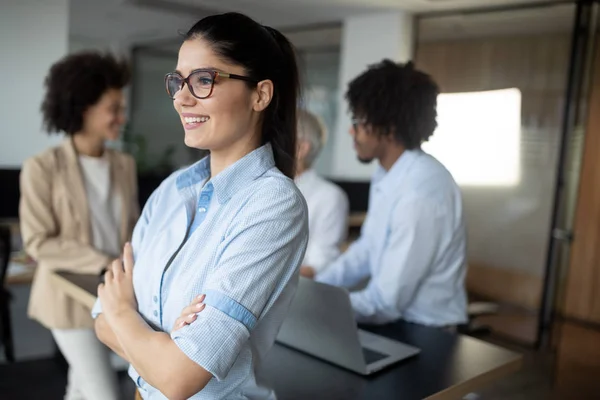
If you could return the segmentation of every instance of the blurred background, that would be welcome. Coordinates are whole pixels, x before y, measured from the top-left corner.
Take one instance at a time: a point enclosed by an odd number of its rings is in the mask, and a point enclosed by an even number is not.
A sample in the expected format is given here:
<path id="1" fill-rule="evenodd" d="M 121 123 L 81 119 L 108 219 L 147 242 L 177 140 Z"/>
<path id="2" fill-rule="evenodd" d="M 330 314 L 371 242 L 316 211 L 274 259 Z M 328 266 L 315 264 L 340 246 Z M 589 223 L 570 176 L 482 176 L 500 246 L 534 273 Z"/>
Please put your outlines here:
<path id="1" fill-rule="evenodd" d="M 198 160 L 202 153 L 185 147 L 180 123 L 164 90 L 163 76 L 174 69 L 181 40 L 178 35 L 200 18 L 217 12 L 239 11 L 282 31 L 296 47 L 302 75 L 302 106 L 323 118 L 330 135 L 315 169 L 347 191 L 353 216 L 366 212 L 369 180 L 375 166 L 357 162 L 348 133 L 350 118 L 343 96 L 347 83 L 371 64 L 385 58 L 401 61 L 414 60 L 418 68 L 432 75 L 440 86 L 438 131 L 424 147 L 449 169 L 463 191 L 469 240 L 467 285 L 471 301 L 491 306 L 472 316 L 485 330 L 484 339 L 518 349 L 528 354 L 525 371 L 505 394 L 519 392 L 525 398 L 546 398 L 555 390 L 574 395 L 599 389 L 600 359 L 600 56 L 598 44 L 598 4 L 594 1 L 497 0 L 210 0 L 0 0 L 0 88 L 0 219 L 16 229 L 19 173 L 22 161 L 62 139 L 43 134 L 39 107 L 43 94 L 43 79 L 50 65 L 67 53 L 88 49 L 107 50 L 129 57 L 133 67 L 133 81 L 127 92 L 129 121 L 121 140 L 113 146 L 132 152 L 138 164 L 141 204 L 169 172 Z M 29 360 L 52 356 L 55 350 L 50 334 L 25 316 L 30 283 L 21 269 L 8 271 L 6 286 L 13 297 L 9 303 L 16 360 Z M 350 226 L 350 239 L 360 227 L 360 222 Z M 13 240 L 13 250 L 19 250 L 18 240 Z"/>

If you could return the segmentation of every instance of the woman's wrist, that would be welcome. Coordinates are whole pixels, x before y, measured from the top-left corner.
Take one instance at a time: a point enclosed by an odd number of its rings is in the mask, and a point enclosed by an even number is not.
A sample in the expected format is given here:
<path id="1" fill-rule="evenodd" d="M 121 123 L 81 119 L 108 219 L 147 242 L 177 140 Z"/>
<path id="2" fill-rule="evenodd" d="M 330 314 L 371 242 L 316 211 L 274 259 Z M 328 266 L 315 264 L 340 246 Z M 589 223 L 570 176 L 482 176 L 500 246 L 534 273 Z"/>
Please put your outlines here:
<path id="1" fill-rule="evenodd" d="M 122 326 L 128 322 L 134 319 L 139 317 L 139 313 L 134 308 L 129 305 L 124 305 L 117 310 L 116 310 L 112 318 L 107 319 L 113 330 L 118 330 L 118 327 Z"/>

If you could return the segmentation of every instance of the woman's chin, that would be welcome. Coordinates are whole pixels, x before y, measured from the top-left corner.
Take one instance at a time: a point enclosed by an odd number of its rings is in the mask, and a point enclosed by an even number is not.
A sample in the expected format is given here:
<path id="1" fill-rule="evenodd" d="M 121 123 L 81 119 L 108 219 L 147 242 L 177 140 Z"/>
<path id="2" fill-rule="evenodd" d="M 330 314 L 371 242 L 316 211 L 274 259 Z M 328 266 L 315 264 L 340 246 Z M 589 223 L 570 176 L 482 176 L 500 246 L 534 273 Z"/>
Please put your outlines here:
<path id="1" fill-rule="evenodd" d="M 120 138 L 121 134 L 121 132 L 119 131 L 108 131 L 104 136 L 104 140 L 111 141 L 116 141 Z"/>
<path id="2" fill-rule="evenodd" d="M 199 149 L 207 149 L 206 145 L 208 145 L 204 140 L 200 140 L 196 135 L 192 134 L 186 133 L 184 138 L 184 142 L 187 147 Z"/>

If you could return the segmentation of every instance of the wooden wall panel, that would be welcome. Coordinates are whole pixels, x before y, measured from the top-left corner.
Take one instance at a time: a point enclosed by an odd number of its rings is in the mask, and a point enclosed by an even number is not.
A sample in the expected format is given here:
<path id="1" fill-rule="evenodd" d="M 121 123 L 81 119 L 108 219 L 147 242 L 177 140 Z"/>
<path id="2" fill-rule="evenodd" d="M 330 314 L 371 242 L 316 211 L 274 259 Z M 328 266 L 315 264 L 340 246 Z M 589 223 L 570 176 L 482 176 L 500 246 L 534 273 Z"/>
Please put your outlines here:
<path id="1" fill-rule="evenodd" d="M 565 295 L 566 299 L 562 312 L 567 316 L 590 322 L 600 323 L 600 44 L 596 49 L 593 76 L 589 93 L 588 113 L 581 173 L 574 227 L 574 240 L 572 244 Z"/>
<path id="2" fill-rule="evenodd" d="M 522 95 L 520 145 L 521 180 L 515 187 L 487 186 L 462 186 L 466 220 L 469 237 L 469 266 L 468 283 L 469 289 L 491 299 L 534 309 L 539 308 L 552 211 L 557 159 L 566 89 L 570 44 L 570 34 L 554 34 L 505 37 L 491 37 L 418 43 L 415 60 L 416 66 L 432 75 L 444 93 L 468 92 L 518 88 Z M 465 151 L 476 151 L 466 144 Z M 482 135 L 486 131 L 482 125 Z"/>

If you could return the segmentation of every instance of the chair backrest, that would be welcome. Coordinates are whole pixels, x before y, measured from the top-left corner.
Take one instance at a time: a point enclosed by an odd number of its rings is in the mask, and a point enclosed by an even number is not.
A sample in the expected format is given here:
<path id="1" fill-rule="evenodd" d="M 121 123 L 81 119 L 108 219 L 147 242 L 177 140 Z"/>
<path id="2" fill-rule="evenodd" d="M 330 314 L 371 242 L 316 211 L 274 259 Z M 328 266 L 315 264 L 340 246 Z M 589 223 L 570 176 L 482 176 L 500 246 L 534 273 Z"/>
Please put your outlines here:
<path id="1" fill-rule="evenodd" d="M 11 233 L 9 228 L 5 226 L 0 226 L 0 287 L 3 287 L 7 270 L 9 264 L 11 249 Z"/>

